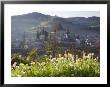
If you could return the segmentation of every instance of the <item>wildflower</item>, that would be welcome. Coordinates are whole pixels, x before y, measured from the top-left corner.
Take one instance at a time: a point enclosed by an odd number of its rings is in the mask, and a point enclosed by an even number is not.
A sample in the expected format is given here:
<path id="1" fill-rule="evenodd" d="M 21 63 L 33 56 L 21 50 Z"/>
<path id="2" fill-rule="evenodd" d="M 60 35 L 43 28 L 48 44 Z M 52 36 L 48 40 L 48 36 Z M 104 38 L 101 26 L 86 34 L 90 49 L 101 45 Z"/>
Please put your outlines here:
<path id="1" fill-rule="evenodd" d="M 80 71 L 82 68 L 83 67 L 79 67 Z"/>
<path id="2" fill-rule="evenodd" d="M 61 57 L 61 59 L 64 59 L 64 57 Z"/>
<path id="3" fill-rule="evenodd" d="M 59 56 L 60 59 L 62 55 L 61 54 L 57 55 Z"/>
<path id="4" fill-rule="evenodd" d="M 71 74 L 71 76 L 74 76 L 74 74 Z"/>
<path id="5" fill-rule="evenodd" d="M 16 66 L 16 68 L 19 68 L 19 66 Z"/>
<path id="6" fill-rule="evenodd" d="M 83 58 L 85 58 L 85 52 L 83 50 Z"/>
<path id="7" fill-rule="evenodd" d="M 64 57 L 67 58 L 68 56 L 66 52 L 65 51 Z"/>
<path id="8" fill-rule="evenodd" d="M 76 59 L 78 59 L 78 55 L 76 55 Z"/>
<path id="9" fill-rule="evenodd" d="M 13 68 L 16 67 L 17 62 L 13 62 L 15 63 L 12 65 Z"/>
<path id="10" fill-rule="evenodd" d="M 78 62 L 81 60 L 78 58 L 77 61 Z"/>
<path id="11" fill-rule="evenodd" d="M 32 61 L 31 64 L 32 65 L 34 65 L 36 63 Z"/>
<path id="12" fill-rule="evenodd" d="M 56 70 L 58 70 L 58 67 L 55 67 Z"/>
<path id="13" fill-rule="evenodd" d="M 44 54 L 44 58 L 47 58 L 49 56 L 45 55 Z"/>
<path id="14" fill-rule="evenodd" d="M 41 65 L 39 64 L 41 63 L 37 62 L 38 65 Z"/>
<path id="15" fill-rule="evenodd" d="M 21 56 L 23 55 L 19 55 L 19 58 L 23 57 Z"/>
<path id="16" fill-rule="evenodd" d="M 45 62 L 42 62 L 41 65 L 45 65 Z"/>
<path id="17" fill-rule="evenodd" d="M 74 58 L 72 54 L 68 54 L 68 58 L 70 58 L 72 60 Z"/>
<path id="18" fill-rule="evenodd" d="M 47 57 L 47 55 L 43 55 L 46 57 Z"/>
<path id="19" fill-rule="evenodd" d="M 21 75 L 17 75 L 17 77 L 21 77 Z"/>
<path id="20" fill-rule="evenodd" d="M 74 65 L 72 63 L 68 63 L 70 64 L 68 65 L 72 67 Z"/>
<path id="21" fill-rule="evenodd" d="M 25 64 L 21 63 L 20 62 L 20 66 L 23 66 Z"/>
<path id="22" fill-rule="evenodd" d="M 56 61 L 56 58 L 52 58 L 51 61 Z"/>
<path id="23" fill-rule="evenodd" d="M 93 55 L 94 55 L 94 53 L 90 54 Z"/>
<path id="24" fill-rule="evenodd" d="M 28 64 L 25 65 L 28 66 Z"/>
<path id="25" fill-rule="evenodd" d="M 29 60 L 29 58 L 25 59 L 28 60 Z"/>
<path id="26" fill-rule="evenodd" d="M 97 61 L 97 58 L 93 59 L 96 61 Z"/>
<path id="27" fill-rule="evenodd" d="M 49 58 L 52 59 L 52 55 L 49 55 Z"/>
<path id="28" fill-rule="evenodd" d="M 91 56 L 93 60 L 94 53 L 91 53 Z"/>
<path id="29" fill-rule="evenodd" d="M 98 55 L 97 58 L 96 56 L 97 60 L 99 59 Z"/>
<path id="30" fill-rule="evenodd" d="M 27 69 L 30 70 L 32 68 L 28 66 Z"/>
<path id="31" fill-rule="evenodd" d="M 86 56 L 84 57 L 88 58 L 91 58 L 91 53 L 90 53 Z"/>
<path id="32" fill-rule="evenodd" d="M 87 66 L 88 70 L 90 66 L 88 64 Z"/>
<path id="33" fill-rule="evenodd" d="M 25 72 L 22 73 L 25 74 Z"/>

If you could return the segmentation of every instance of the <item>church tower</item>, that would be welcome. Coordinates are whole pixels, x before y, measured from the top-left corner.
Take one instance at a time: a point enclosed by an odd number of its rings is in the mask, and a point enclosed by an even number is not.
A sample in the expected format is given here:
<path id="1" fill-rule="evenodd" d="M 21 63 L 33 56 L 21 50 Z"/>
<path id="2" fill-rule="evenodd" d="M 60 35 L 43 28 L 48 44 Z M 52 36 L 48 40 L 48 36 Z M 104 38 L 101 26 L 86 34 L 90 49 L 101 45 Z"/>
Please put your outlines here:
<path id="1" fill-rule="evenodd" d="M 66 38 L 70 38 L 70 32 L 68 28 L 66 31 Z"/>

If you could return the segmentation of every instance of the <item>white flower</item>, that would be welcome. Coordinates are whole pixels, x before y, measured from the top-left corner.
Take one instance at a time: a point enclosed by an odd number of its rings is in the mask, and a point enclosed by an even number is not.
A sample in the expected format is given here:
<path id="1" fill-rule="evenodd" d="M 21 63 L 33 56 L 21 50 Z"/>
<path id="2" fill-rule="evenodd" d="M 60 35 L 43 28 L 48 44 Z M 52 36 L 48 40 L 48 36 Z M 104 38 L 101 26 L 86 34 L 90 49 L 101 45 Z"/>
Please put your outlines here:
<path id="1" fill-rule="evenodd" d="M 68 63 L 70 64 L 68 65 L 72 67 L 74 65 L 72 63 Z"/>
<path id="2" fill-rule="evenodd" d="M 21 63 L 20 62 L 20 66 L 23 66 L 25 64 Z"/>
<path id="3" fill-rule="evenodd" d="M 78 62 L 81 60 L 79 59 L 75 60 Z"/>
<path id="4" fill-rule="evenodd" d="M 52 58 L 51 60 L 52 62 L 56 61 L 56 58 Z"/>
<path id="5" fill-rule="evenodd" d="M 21 56 L 23 55 L 19 55 L 19 58 L 23 57 Z"/>
<path id="6" fill-rule="evenodd" d="M 71 59 L 73 56 L 71 53 L 70 55 Z"/>
<path id="7" fill-rule="evenodd" d="M 16 68 L 19 68 L 19 66 L 16 66 Z"/>
<path id="8" fill-rule="evenodd" d="M 31 62 L 31 65 L 34 65 L 35 63 L 36 62 Z"/>
<path id="9" fill-rule="evenodd" d="M 96 61 L 97 61 L 97 58 L 93 59 Z"/>
<path id="10" fill-rule="evenodd" d="M 29 58 L 25 59 L 28 60 L 29 60 Z"/>
<path id="11" fill-rule="evenodd" d="M 15 63 L 11 66 L 13 67 L 16 67 L 17 62 L 13 62 Z"/>
<path id="12" fill-rule="evenodd" d="M 45 65 L 45 62 L 42 62 L 41 65 Z"/>
<path id="13" fill-rule="evenodd" d="M 64 54 L 64 57 L 67 58 L 69 56 L 66 54 Z"/>
<path id="14" fill-rule="evenodd" d="M 22 73 L 25 74 L 25 72 Z"/>
<path id="15" fill-rule="evenodd" d="M 41 65 L 39 64 L 41 63 L 37 62 L 38 65 Z"/>
<path id="16" fill-rule="evenodd" d="M 44 55 L 44 57 L 49 57 L 46 55 Z"/>
<path id="17" fill-rule="evenodd" d="M 100 57 L 96 57 L 98 61 L 99 58 Z"/>
<path id="18" fill-rule="evenodd" d="M 21 77 L 21 75 L 17 75 L 17 77 Z"/>
<path id="19" fill-rule="evenodd" d="M 78 55 L 76 55 L 76 59 L 78 59 Z"/>
<path id="20" fill-rule="evenodd" d="M 59 54 L 58 54 L 59 58 L 63 55 Z"/>
<path id="21" fill-rule="evenodd" d="M 61 57 L 61 59 L 64 59 L 64 57 Z"/>
<path id="22" fill-rule="evenodd" d="M 90 54 L 93 55 L 94 55 L 94 53 Z"/>
<path id="23" fill-rule="evenodd" d="M 25 65 L 28 66 L 28 64 Z"/>
<path id="24" fill-rule="evenodd" d="M 52 55 L 49 55 L 50 58 L 52 58 Z"/>
<path id="25" fill-rule="evenodd" d="M 71 74 L 71 76 L 74 76 L 74 74 Z"/>

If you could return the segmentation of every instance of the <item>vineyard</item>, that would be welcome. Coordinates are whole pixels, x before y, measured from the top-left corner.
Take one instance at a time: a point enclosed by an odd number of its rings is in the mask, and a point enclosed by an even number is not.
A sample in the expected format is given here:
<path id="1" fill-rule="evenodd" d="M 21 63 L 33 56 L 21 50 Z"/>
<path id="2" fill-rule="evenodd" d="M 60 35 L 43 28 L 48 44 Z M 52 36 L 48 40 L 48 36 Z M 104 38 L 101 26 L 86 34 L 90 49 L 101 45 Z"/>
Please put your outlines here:
<path id="1" fill-rule="evenodd" d="M 14 54 L 12 55 L 12 59 L 11 64 L 12 62 L 11 75 L 13 77 L 99 77 L 100 75 L 100 61 L 99 63 L 98 58 L 92 58 L 91 55 L 86 56 L 84 55 L 82 56 L 84 57 L 80 58 L 77 57 L 75 61 L 74 59 L 74 55 L 69 53 L 66 59 L 65 55 L 57 54 L 59 55 L 55 58 L 51 58 L 51 60 L 48 55 L 44 55 L 39 58 L 35 55 L 37 55 L 35 50 L 33 50 L 26 56 L 22 56 L 18 54 Z"/>

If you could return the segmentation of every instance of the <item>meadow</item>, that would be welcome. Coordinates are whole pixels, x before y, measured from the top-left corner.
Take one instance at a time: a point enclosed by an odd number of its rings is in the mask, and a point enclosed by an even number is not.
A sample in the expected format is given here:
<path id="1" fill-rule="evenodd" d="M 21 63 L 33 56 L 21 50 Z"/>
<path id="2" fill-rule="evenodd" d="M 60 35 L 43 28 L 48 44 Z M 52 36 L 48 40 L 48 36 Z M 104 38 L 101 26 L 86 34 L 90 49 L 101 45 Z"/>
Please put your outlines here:
<path id="1" fill-rule="evenodd" d="M 34 53 L 36 52 L 32 51 L 31 51 L 28 56 L 23 57 L 17 54 L 15 54 L 12 58 L 13 64 L 11 68 L 11 76 L 14 77 L 99 77 L 100 75 L 100 61 L 99 63 L 98 58 L 92 58 L 91 55 L 85 56 L 84 54 L 82 58 L 78 58 L 78 56 L 75 61 L 74 59 L 74 55 L 70 54 L 66 55 L 69 57 L 67 58 L 64 57 L 66 56 L 59 54 L 57 58 L 51 58 L 50 60 L 49 56 L 45 55 L 40 58 L 34 59 L 36 58 Z"/>

